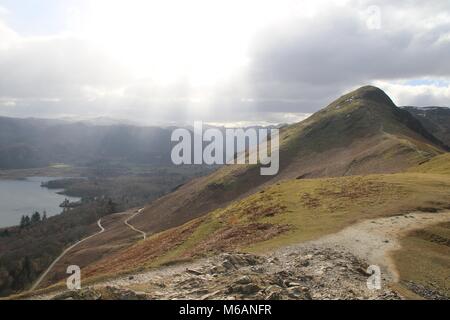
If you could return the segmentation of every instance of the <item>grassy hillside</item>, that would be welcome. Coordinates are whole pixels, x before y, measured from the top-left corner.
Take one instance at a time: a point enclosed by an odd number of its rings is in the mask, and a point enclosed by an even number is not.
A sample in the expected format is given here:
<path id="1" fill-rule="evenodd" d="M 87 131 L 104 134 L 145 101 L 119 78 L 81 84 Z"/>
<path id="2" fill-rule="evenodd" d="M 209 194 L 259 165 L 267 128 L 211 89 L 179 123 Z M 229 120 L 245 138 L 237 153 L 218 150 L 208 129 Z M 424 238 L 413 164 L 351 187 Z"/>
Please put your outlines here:
<path id="1" fill-rule="evenodd" d="M 394 261 L 400 274 L 400 284 L 402 289 L 406 289 L 405 294 L 412 298 L 416 298 L 415 294 L 429 298 L 450 299 L 450 221 L 423 229 L 414 231 L 405 236 L 401 242 L 402 249 L 393 254 Z"/>
<path id="2" fill-rule="evenodd" d="M 159 232 L 182 224 L 216 209 L 220 208 L 237 199 L 241 199 L 258 191 L 263 187 L 285 179 L 301 179 L 323 177 L 333 177 L 379 173 L 395 173 L 428 160 L 444 152 L 445 147 L 433 136 L 426 131 L 417 119 L 406 111 L 396 107 L 388 96 L 377 87 L 363 87 L 340 98 L 325 108 L 304 121 L 286 128 L 280 134 L 280 173 L 273 177 L 261 176 L 258 165 L 226 166 L 209 176 L 190 182 L 175 192 L 154 202 L 146 208 L 143 215 L 134 221 L 138 227 L 150 233 Z"/>
<path id="3" fill-rule="evenodd" d="M 321 179 L 284 181 L 269 187 L 256 194 L 239 201 L 234 202 L 225 208 L 216 210 L 207 215 L 183 225 L 154 235 L 147 240 L 87 268 L 85 272 L 87 276 L 108 275 L 135 269 L 144 269 L 221 252 L 235 250 L 261 253 L 287 245 L 318 238 L 324 235 L 336 232 L 358 221 L 372 218 L 395 215 L 412 211 L 432 211 L 450 208 L 450 176 L 444 175 L 413 173 L 361 176 Z"/>
<path id="4" fill-rule="evenodd" d="M 410 169 L 409 171 L 414 172 L 426 173 L 435 174 L 450 174 L 450 154 L 446 152 L 446 154 L 441 155 L 434 158 Z"/>
<path id="5" fill-rule="evenodd" d="M 112 275 L 133 270 L 149 268 L 230 250 L 263 252 L 291 244 L 314 239 L 340 230 L 360 220 L 400 214 L 411 211 L 433 211 L 450 208 L 450 176 L 445 174 L 438 164 L 445 168 L 445 156 L 437 157 L 445 152 L 445 146 L 425 129 L 411 114 L 396 107 L 385 93 L 375 87 L 364 87 L 340 98 L 321 111 L 302 122 L 285 128 L 280 135 L 280 174 L 273 177 L 261 176 L 258 165 L 225 166 L 208 176 L 196 179 L 148 205 L 142 214 L 137 216 L 132 223 L 138 228 L 147 232 L 151 237 L 126 249 L 109 255 L 83 269 L 85 277 L 93 278 Z M 417 168 L 409 172 L 401 173 L 411 167 Z M 431 168 L 425 171 L 428 162 Z"/>
<path id="6" fill-rule="evenodd" d="M 429 298 L 450 299 L 450 223 L 446 222 L 423 229 L 417 230 L 405 235 L 401 241 L 402 249 L 395 252 L 392 256 L 400 276 L 400 284 L 399 288 L 406 296 L 414 299 L 420 296 Z M 419 172 L 431 175 L 446 175 L 450 176 L 450 154 L 444 154 L 418 166 L 410 169 L 411 172 Z M 441 185 L 442 189 L 449 188 L 445 185 Z"/>

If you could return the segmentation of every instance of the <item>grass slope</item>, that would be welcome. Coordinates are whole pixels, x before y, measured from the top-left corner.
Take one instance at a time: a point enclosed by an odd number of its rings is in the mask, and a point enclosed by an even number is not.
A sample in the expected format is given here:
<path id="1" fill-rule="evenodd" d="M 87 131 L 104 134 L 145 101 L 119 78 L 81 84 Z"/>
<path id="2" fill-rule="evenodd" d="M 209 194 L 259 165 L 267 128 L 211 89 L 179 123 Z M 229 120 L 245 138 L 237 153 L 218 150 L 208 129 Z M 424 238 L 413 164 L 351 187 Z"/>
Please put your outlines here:
<path id="1" fill-rule="evenodd" d="M 419 121 L 408 112 L 396 107 L 388 96 L 376 87 L 363 87 L 340 98 L 325 108 L 304 121 L 286 128 L 280 134 L 280 173 L 273 177 L 261 177 L 258 165 L 226 166 L 209 176 L 192 181 L 174 192 L 150 204 L 134 222 L 139 228 L 151 233 L 155 233 L 172 228 L 224 206 L 237 199 L 241 199 L 258 191 L 264 187 L 284 179 L 330 177 L 401 172 L 407 168 L 428 160 L 444 152 L 444 146 L 423 128 Z"/>
<path id="2" fill-rule="evenodd" d="M 216 210 L 205 216 L 178 227 L 158 233 L 126 250 L 86 268 L 85 273 L 87 277 L 105 276 L 140 269 L 150 268 L 227 251 L 264 252 L 291 244 L 319 238 L 324 235 L 336 232 L 358 221 L 419 210 L 430 211 L 450 208 L 450 176 L 444 175 L 413 173 L 344 177 L 338 178 L 283 181 L 245 199 L 233 202 L 225 208 Z"/>
<path id="3" fill-rule="evenodd" d="M 282 246 L 312 239 L 335 232 L 359 220 L 392 215 L 415 210 L 435 210 L 450 207 L 450 176 L 440 174 L 415 172 L 391 174 L 428 161 L 444 152 L 445 147 L 422 127 L 420 123 L 407 112 L 396 107 L 385 93 L 375 87 L 364 87 L 340 98 L 321 111 L 301 123 L 287 127 L 282 131 L 280 139 L 280 174 L 275 177 L 260 177 L 258 165 L 226 166 L 210 175 L 190 182 L 168 195 L 153 202 L 132 222 L 135 226 L 152 234 L 148 239 L 118 253 L 110 255 L 83 270 L 85 277 L 107 276 L 132 270 L 149 268 L 230 250 L 262 252 Z"/>
<path id="4" fill-rule="evenodd" d="M 430 161 L 427 161 L 417 166 L 410 169 L 409 171 L 414 172 L 426 173 L 433 174 L 450 174 L 450 153 L 446 153 L 446 154 L 441 155 L 431 159 Z"/>
<path id="5" fill-rule="evenodd" d="M 430 298 L 450 298 L 450 222 L 446 222 L 410 233 L 401 240 L 402 249 L 393 253 L 393 258 L 400 275 L 400 285 L 408 298 L 417 298 L 416 294 Z"/>

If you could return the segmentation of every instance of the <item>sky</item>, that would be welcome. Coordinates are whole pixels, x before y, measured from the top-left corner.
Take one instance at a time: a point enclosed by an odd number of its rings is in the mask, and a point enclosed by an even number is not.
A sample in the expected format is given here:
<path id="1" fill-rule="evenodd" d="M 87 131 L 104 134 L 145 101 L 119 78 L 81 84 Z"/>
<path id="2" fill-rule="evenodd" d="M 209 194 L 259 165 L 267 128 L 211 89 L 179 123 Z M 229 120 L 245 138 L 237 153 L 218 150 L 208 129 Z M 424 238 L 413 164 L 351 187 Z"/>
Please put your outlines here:
<path id="1" fill-rule="evenodd" d="M 446 0 L 421 1 L 417 0 L 338 0 L 334 1 L 316 0 L 188 0 L 0 0 L 0 116 L 80 119 L 103 117 L 121 119 L 147 125 L 184 124 L 201 121 L 217 124 L 263 124 L 295 122 L 324 107 L 342 94 L 364 85 L 375 85 L 386 91 L 398 105 L 433 106 L 450 106 L 450 2 Z"/>

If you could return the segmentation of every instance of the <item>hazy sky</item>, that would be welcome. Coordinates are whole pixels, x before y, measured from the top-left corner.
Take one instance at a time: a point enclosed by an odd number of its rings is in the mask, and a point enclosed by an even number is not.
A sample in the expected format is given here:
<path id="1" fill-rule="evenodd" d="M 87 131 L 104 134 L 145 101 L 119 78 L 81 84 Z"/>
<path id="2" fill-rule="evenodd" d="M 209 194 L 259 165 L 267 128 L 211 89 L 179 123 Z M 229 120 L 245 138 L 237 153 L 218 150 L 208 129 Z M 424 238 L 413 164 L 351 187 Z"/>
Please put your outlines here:
<path id="1" fill-rule="evenodd" d="M 450 2 L 446 0 L 421 1 L 417 0 L 392 1 L 348 0 L 333 1 L 269 0 L 158 0 L 0 0 L 0 115 L 27 117 L 111 117 L 131 120 L 149 124 L 189 122 L 195 120 L 211 122 L 293 122 L 319 109 L 344 92 L 366 84 L 374 84 L 387 91 L 398 105 L 450 105 Z"/>

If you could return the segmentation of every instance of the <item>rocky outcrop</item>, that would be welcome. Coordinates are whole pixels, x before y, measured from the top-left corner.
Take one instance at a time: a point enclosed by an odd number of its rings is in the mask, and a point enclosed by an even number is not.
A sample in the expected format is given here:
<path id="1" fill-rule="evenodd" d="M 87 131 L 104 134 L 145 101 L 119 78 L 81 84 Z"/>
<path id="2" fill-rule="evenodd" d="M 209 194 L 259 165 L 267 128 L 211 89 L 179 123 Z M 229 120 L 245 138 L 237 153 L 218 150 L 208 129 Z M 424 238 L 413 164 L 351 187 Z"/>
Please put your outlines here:
<path id="1" fill-rule="evenodd" d="M 69 291 L 56 296 L 51 300 L 146 300 L 148 299 L 147 295 L 143 294 L 136 293 L 135 291 L 123 289 L 117 287 L 113 287 L 107 286 L 108 287 L 94 288 L 91 287 L 86 289 L 75 291 Z"/>
<path id="2" fill-rule="evenodd" d="M 55 297 L 55 299 L 113 299 L 120 300 L 143 299 L 238 299 L 281 300 L 338 299 L 401 299 L 398 295 L 387 287 L 383 287 L 379 290 L 369 290 L 366 284 L 369 276 L 366 272 L 367 265 L 351 254 L 340 250 L 308 247 L 277 252 L 271 255 L 262 256 L 244 253 L 226 253 L 185 266 L 176 266 L 161 270 L 155 271 L 115 280 L 102 285 L 76 292 L 65 293 Z"/>

